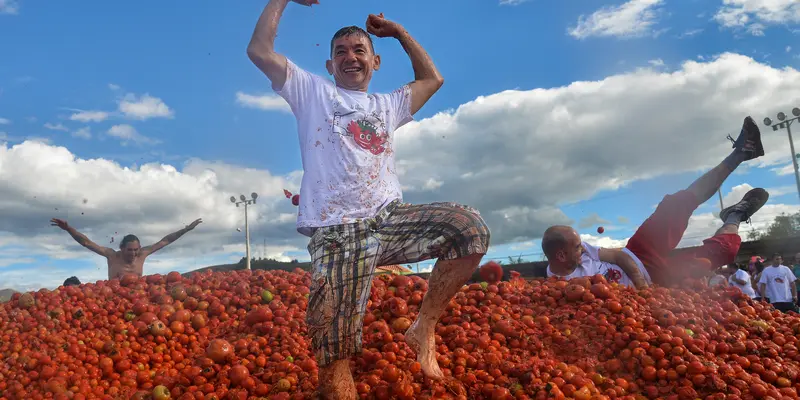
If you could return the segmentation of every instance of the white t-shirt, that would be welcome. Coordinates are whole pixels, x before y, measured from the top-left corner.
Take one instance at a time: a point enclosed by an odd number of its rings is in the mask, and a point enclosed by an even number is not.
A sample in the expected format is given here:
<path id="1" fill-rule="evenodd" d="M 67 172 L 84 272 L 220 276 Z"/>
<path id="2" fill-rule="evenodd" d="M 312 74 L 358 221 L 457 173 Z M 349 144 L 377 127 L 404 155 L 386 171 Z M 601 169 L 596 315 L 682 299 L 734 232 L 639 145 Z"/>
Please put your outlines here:
<path id="1" fill-rule="evenodd" d="M 570 275 L 561 277 L 568 280 L 573 278 L 582 277 L 590 277 L 599 274 L 604 276 L 609 283 L 618 283 L 625 286 L 633 287 L 635 286 L 631 280 L 619 266 L 615 264 L 600 261 L 599 256 L 599 248 L 593 246 L 585 242 L 582 242 L 584 251 L 581 257 L 581 265 L 576 268 Z M 631 252 L 626 248 L 621 249 L 632 257 L 648 285 L 653 283 L 647 271 L 640 260 Z M 547 272 L 547 276 L 561 276 L 553 274 L 548 263 Z"/>
<path id="2" fill-rule="evenodd" d="M 758 284 L 765 284 L 765 295 L 771 303 L 788 302 L 792 302 L 792 296 L 791 287 L 794 283 L 796 278 L 792 270 L 786 266 L 782 265 L 775 267 L 771 265 L 764 268 Z"/>
<path id="3" fill-rule="evenodd" d="M 751 278 L 750 274 L 746 271 L 739 269 L 728 279 L 729 284 L 732 286 L 738 287 L 744 294 L 752 298 L 758 297 L 757 296 L 752 286 Z M 745 282 L 745 284 L 741 285 L 734 281 L 733 278 L 739 279 Z"/>
<path id="4" fill-rule="evenodd" d="M 411 90 L 408 84 L 388 94 L 372 94 L 338 88 L 333 81 L 308 72 L 287 60 L 287 80 L 282 88 L 273 88 L 290 106 L 296 118 L 304 173 L 301 184 L 297 228 L 300 233 L 309 236 L 315 227 L 352 223 L 360 219 L 374 217 L 382 208 L 395 199 L 402 199 L 401 187 L 396 173 L 393 144 L 394 131 L 413 119 L 410 112 Z"/>

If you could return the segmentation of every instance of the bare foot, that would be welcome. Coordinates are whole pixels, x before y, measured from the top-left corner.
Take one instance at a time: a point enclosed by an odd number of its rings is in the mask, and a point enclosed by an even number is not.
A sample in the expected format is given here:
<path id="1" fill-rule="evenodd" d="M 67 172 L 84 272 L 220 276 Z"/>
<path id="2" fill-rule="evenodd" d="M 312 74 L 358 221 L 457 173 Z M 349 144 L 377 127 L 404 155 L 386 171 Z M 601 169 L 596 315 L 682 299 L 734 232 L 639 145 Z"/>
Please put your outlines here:
<path id="1" fill-rule="evenodd" d="M 349 366 L 349 360 L 336 360 L 331 365 L 319 368 L 319 373 L 320 397 L 326 400 L 352 400 L 357 398 L 355 386 Z"/>
<path id="2" fill-rule="evenodd" d="M 430 379 L 439 380 L 443 379 L 444 375 L 439 366 L 436 358 L 435 343 L 434 335 L 431 330 L 426 329 L 419 323 L 420 319 L 418 317 L 405 333 L 405 341 L 417 355 L 417 361 L 420 363 L 423 374 Z M 426 334 L 426 331 L 431 333 Z"/>

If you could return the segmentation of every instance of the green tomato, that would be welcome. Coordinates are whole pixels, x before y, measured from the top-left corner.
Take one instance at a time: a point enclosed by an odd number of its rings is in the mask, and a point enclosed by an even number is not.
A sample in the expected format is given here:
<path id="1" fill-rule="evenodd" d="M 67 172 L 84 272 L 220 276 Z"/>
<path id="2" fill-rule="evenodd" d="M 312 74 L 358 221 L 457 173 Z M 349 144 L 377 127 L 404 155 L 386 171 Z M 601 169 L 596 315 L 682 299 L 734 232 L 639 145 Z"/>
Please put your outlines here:
<path id="1" fill-rule="evenodd" d="M 261 296 L 263 303 L 269 303 L 273 300 L 274 296 L 273 295 L 270 291 L 266 290 L 264 290 L 261 292 Z"/>

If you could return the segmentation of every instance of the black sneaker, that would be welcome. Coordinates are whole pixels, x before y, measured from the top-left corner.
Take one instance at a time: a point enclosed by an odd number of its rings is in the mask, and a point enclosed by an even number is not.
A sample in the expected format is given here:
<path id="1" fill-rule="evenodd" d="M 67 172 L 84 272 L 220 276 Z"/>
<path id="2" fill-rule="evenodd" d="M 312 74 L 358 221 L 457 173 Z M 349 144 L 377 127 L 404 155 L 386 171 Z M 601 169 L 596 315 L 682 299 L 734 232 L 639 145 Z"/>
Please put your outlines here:
<path id="1" fill-rule="evenodd" d="M 752 118 L 749 116 L 745 118 L 740 134 L 735 141 L 729 134 L 728 139 L 733 142 L 733 148 L 748 154 L 746 161 L 754 159 L 764 155 L 764 149 L 762 144 L 760 131 L 757 125 Z"/>
<path id="2" fill-rule="evenodd" d="M 732 213 L 739 213 L 742 215 L 741 222 L 749 221 L 749 220 L 768 200 L 769 196 L 768 192 L 761 188 L 754 188 L 746 193 L 743 197 L 741 201 L 731 206 L 724 209 L 720 212 L 720 217 L 724 223 L 726 221 L 728 216 Z"/>

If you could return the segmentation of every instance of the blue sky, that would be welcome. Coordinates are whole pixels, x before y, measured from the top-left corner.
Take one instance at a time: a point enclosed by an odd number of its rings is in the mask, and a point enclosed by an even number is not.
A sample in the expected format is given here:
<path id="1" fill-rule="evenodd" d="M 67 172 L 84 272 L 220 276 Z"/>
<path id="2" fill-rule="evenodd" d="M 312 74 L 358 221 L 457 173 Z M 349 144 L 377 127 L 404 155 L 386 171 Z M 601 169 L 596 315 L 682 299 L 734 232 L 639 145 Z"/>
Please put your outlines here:
<path id="1" fill-rule="evenodd" d="M 745 114 L 760 120 L 800 105 L 798 86 L 800 7 L 790 0 L 776 1 L 767 9 L 752 0 L 677 1 L 659 0 L 546 2 L 512 0 L 409 2 L 325 2 L 310 9 L 290 3 L 281 23 L 276 48 L 307 70 L 323 75 L 330 37 L 341 25 L 363 25 L 368 13 L 380 13 L 403 24 L 432 56 L 447 83 L 415 117 L 417 122 L 398 133 L 398 160 L 406 160 L 408 169 L 401 177 L 409 201 L 453 200 L 478 206 L 497 233 L 490 257 L 526 254 L 528 259 L 541 259 L 537 238 L 549 223 L 580 222 L 595 215 L 601 219 L 580 229 L 590 240 L 607 245 L 621 245 L 665 194 L 681 189 L 730 152 L 724 135 L 736 133 Z M 281 195 L 283 187 L 297 192 L 301 170 L 294 118 L 272 94 L 267 80 L 248 60 L 244 50 L 265 2 L 47 2 L 0 0 L 0 67 L 0 179 L 8 181 L 0 218 L 9 221 L 0 227 L 0 287 L 53 287 L 72 274 L 89 281 L 105 277 L 104 261 L 76 245 L 68 235 L 47 224 L 50 217 L 62 217 L 95 240 L 111 246 L 109 237 L 133 232 L 150 242 L 202 216 L 204 225 L 148 260 L 146 272 L 188 269 L 238 259 L 243 253 L 242 210 L 225 203 L 230 195 L 258 190 L 261 197 L 250 220 L 254 255 L 260 256 L 266 239 L 268 257 L 306 258 L 304 239 L 292 229 L 294 208 Z M 755 185 L 772 190 L 771 209 L 753 225 L 762 230 L 776 214 L 799 209 L 785 133 L 765 129 L 768 156 L 737 171 L 721 189 L 731 201 Z M 384 63 L 370 86 L 373 91 L 390 91 L 414 77 L 409 61 L 395 39 L 375 39 Z M 686 236 L 688 245 L 713 233 L 716 197 L 699 209 Z M 492 177 L 469 182 L 465 174 Z M 603 236 L 594 232 L 599 223 L 608 228 Z"/>

